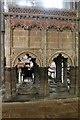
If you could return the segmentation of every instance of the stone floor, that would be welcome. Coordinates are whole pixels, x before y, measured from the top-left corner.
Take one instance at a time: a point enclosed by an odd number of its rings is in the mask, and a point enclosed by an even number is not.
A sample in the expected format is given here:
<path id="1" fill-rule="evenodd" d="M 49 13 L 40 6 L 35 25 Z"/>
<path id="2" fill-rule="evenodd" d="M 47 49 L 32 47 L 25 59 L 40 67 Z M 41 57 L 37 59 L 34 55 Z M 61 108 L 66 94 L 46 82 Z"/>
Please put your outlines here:
<path id="1" fill-rule="evenodd" d="M 5 118 L 29 118 L 27 119 L 32 118 L 52 118 L 50 119 L 55 118 L 79 118 L 80 112 L 79 114 L 79 109 L 78 98 L 76 97 L 77 98 L 72 98 L 56 99 L 47 99 L 47 98 L 36 101 L 26 102 L 10 102 L 2 103 L 2 117 Z"/>
<path id="2" fill-rule="evenodd" d="M 72 98 L 76 97 L 74 93 L 75 92 L 71 92 L 74 91 L 74 88 L 71 88 L 69 92 L 66 87 L 62 86 L 58 86 L 60 85 L 56 86 L 58 85 L 51 83 L 49 87 L 49 94 L 45 97 L 46 96 L 42 96 L 44 97 L 40 96 L 39 91 L 40 87 L 39 83 L 38 85 L 32 84 L 31 85 L 26 83 L 22 83 L 18 88 L 17 92 L 15 96 L 10 98 L 5 98 L 4 97 L 3 102 L 20 102 L 33 101 L 38 100 L 36 101 L 47 98 L 48 99 L 53 99 L 58 98 L 56 99 L 60 98 L 58 99 L 63 98 Z"/>
<path id="3" fill-rule="evenodd" d="M 55 86 L 51 84 L 50 91 L 49 95 L 45 97 L 40 97 L 38 93 L 32 92 L 32 94 L 29 93 L 30 94 L 24 94 L 22 93 L 27 93 L 29 92 L 28 90 L 30 89 L 31 92 L 31 90 L 33 91 L 32 87 L 31 87 L 28 89 L 26 89 L 26 88 L 25 84 L 24 83 L 20 89 L 21 91 L 18 92 L 15 97 L 12 97 L 8 99 L 4 99 L 2 103 L 2 117 L 5 118 L 52 118 L 50 119 L 55 118 L 79 118 L 80 113 L 79 112 L 79 101 L 78 97 L 74 94 L 70 93 L 63 88 L 65 87 L 60 88 Z M 34 85 L 33 89 L 35 87 Z M 26 90 L 27 90 L 27 92 L 25 91 Z M 56 91 L 57 89 L 57 93 Z M 28 85 L 27 87 L 28 88 Z M 56 89 L 53 89 L 54 88 Z"/>

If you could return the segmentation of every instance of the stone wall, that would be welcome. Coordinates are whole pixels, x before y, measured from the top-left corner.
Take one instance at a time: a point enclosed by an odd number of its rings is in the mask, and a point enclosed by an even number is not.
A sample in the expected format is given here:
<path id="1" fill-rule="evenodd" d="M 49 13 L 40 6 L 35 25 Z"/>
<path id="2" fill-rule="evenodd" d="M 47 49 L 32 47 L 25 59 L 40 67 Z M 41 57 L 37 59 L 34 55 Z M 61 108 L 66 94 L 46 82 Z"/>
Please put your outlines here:
<path id="1" fill-rule="evenodd" d="M 44 32 L 44 30 L 40 30 L 36 28 L 29 30 L 24 30 L 23 28 L 19 27 L 15 29 L 12 32 L 12 51 L 11 49 L 12 63 L 15 57 L 23 51 L 24 52 L 32 52 L 34 54 L 40 59 L 42 67 L 43 66 L 47 66 L 49 65 L 49 61 L 54 54 L 60 52 L 62 52 L 67 55 L 68 58 L 68 55 L 73 63 L 74 65 L 75 63 L 74 64 L 75 50 L 75 32 L 76 31 L 72 32 L 69 30 L 65 30 L 62 32 L 56 31 L 58 30 L 51 29 L 47 31 Z"/>
<path id="2" fill-rule="evenodd" d="M 78 75 L 78 67 L 74 66 L 76 67 L 72 66 L 71 67 L 71 72 L 70 76 L 71 82 L 71 87 L 72 91 L 70 91 L 74 94 L 78 94 L 78 89 L 79 85 L 78 81 L 79 83 L 78 78 L 79 80 Z"/>
<path id="3" fill-rule="evenodd" d="M 18 61 L 18 57 L 21 57 L 27 53 L 28 53 L 34 58 L 35 56 L 36 60 L 36 63 L 40 66 L 38 67 L 43 67 L 43 69 L 41 69 L 41 76 L 42 81 L 41 84 L 42 88 L 41 92 L 44 91 L 41 94 L 47 95 L 47 86 L 48 88 L 47 81 L 47 69 L 46 69 L 50 64 L 53 58 L 60 53 L 68 58 L 68 62 L 70 63 L 70 66 L 73 66 L 71 73 L 71 80 L 73 87 L 76 84 L 75 79 L 78 76 L 76 75 L 75 77 L 75 72 L 74 67 L 77 65 L 78 61 L 77 61 L 78 59 L 76 54 L 77 52 L 77 44 L 79 43 L 76 43 L 76 24 L 75 19 L 74 21 L 75 16 L 72 16 L 72 18 L 68 19 L 68 16 L 66 16 L 65 15 L 66 19 L 64 19 L 64 16 L 61 16 L 57 19 L 56 15 L 50 17 L 49 15 L 45 16 L 43 11 L 43 14 L 41 15 L 33 14 L 35 15 L 24 15 L 16 14 L 9 16 L 11 13 L 7 15 L 7 17 L 5 21 L 5 50 L 6 64 L 6 68 L 10 68 L 11 70 L 7 71 L 6 69 L 5 72 L 5 83 L 6 89 L 9 93 L 10 94 L 14 95 L 15 93 L 15 75 L 14 70 L 12 70 L 12 67 L 14 67 L 17 65 Z M 46 77 L 46 81 L 45 79 Z"/>
<path id="4" fill-rule="evenodd" d="M 80 100 L 79 102 L 78 98 L 69 98 L 71 99 L 67 98 L 68 99 L 64 98 L 66 99 L 56 99 L 50 100 L 44 99 L 40 101 L 28 102 L 20 102 L 4 103 L 2 105 L 2 115 L 3 119 L 10 118 L 16 119 L 20 118 L 20 119 L 24 118 L 24 119 L 26 118 L 27 120 L 30 119 L 51 119 L 55 120 L 58 119 L 62 120 L 71 118 L 71 119 L 75 120 L 73 119 L 77 120 L 78 119 L 80 115 L 79 110 L 79 104 Z"/>
<path id="5" fill-rule="evenodd" d="M 16 73 L 15 68 L 5 68 L 5 98 L 10 98 L 11 96 L 15 96 L 16 94 Z"/>

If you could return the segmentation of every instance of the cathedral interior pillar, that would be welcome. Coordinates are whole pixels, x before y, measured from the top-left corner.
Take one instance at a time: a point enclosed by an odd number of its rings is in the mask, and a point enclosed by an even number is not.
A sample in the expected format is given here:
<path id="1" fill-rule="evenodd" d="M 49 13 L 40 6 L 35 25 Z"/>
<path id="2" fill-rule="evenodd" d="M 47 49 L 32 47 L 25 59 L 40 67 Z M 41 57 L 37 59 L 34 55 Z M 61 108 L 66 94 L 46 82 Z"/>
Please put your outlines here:
<path id="1" fill-rule="evenodd" d="M 11 65 L 10 61 L 11 63 L 10 56 L 10 21 L 8 18 L 5 22 L 5 40 L 6 38 L 5 43 L 5 54 L 6 60 L 5 73 L 5 87 L 6 85 L 5 90 L 6 94 L 5 92 L 7 98 L 11 96 L 11 67 L 10 63 Z"/>

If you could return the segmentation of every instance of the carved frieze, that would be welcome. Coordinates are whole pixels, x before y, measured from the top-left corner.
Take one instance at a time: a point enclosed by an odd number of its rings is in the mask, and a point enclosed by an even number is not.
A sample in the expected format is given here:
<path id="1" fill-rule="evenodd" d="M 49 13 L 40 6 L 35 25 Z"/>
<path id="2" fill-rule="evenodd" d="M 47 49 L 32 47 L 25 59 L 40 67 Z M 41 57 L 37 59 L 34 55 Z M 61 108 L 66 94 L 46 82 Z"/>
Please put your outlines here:
<path id="1" fill-rule="evenodd" d="M 14 28 L 21 26 L 19 27 L 24 28 L 24 30 L 35 28 L 35 27 L 41 30 L 44 29 L 48 30 L 51 29 L 56 29 L 58 31 L 62 31 L 66 29 L 73 31 L 76 27 L 76 23 L 74 21 L 73 23 L 64 21 L 55 21 L 45 20 L 47 21 L 43 20 L 32 20 L 34 19 L 30 20 L 18 19 L 11 19 L 11 28 L 14 29 L 16 29 Z"/>
<path id="2" fill-rule="evenodd" d="M 10 6 L 9 8 L 9 12 L 8 13 L 4 13 L 5 20 L 6 19 L 10 19 L 11 24 L 11 28 L 14 29 L 19 26 L 25 29 L 26 31 L 26 29 L 30 29 L 36 27 L 41 30 L 44 29 L 48 30 L 54 28 L 52 29 L 56 29 L 58 31 L 63 31 L 64 29 L 68 29 L 72 31 L 75 29 L 77 24 L 78 24 L 77 11 L 62 10 L 54 9 L 50 9 L 46 10 L 48 9 L 34 8 L 22 8 Z"/>
<path id="3" fill-rule="evenodd" d="M 49 9 L 41 8 L 43 9 L 39 8 L 24 8 L 16 6 L 15 7 L 11 6 L 9 6 L 9 12 L 18 13 L 26 13 L 33 14 L 37 14 L 41 15 L 39 14 L 53 15 L 57 15 L 58 17 L 58 15 L 62 16 L 75 17 L 76 17 L 76 13 L 77 15 L 76 11 L 72 11 L 66 10 L 68 11 L 64 10 L 53 9 Z"/>

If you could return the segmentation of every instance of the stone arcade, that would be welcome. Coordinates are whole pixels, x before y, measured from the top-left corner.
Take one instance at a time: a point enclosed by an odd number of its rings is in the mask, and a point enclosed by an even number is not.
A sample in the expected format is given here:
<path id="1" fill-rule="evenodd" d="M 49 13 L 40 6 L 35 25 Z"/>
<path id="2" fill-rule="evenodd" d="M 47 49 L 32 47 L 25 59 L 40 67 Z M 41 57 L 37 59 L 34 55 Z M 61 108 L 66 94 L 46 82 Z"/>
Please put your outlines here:
<path id="1" fill-rule="evenodd" d="M 6 99 L 21 94 L 38 94 L 38 96 L 46 97 L 59 92 L 66 92 L 67 94 L 68 90 L 67 86 L 68 84 L 68 80 L 70 83 L 70 95 L 72 95 L 77 94 L 77 90 L 78 82 L 77 77 L 78 55 L 78 31 L 77 33 L 78 24 L 77 19 L 78 19 L 76 11 L 63 10 L 53 9 L 45 9 L 32 7 L 32 8 L 26 7 L 28 8 L 22 8 L 18 6 L 9 6 L 9 11 L 5 13 L 4 11 L 5 27 L 5 79 L 4 83 L 5 87 L 5 97 Z M 52 66 L 52 63 L 56 65 Z"/>

